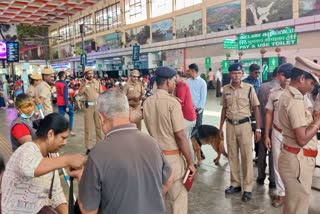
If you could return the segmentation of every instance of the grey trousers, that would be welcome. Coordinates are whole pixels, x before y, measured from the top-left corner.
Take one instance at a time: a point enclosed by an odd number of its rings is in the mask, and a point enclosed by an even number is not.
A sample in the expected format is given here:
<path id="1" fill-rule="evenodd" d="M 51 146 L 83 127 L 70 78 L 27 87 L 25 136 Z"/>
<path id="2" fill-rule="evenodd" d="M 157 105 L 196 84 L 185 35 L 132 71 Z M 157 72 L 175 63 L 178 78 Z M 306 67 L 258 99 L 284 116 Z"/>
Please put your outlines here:
<path id="1" fill-rule="evenodd" d="M 274 168 L 272 151 L 267 151 L 267 149 L 264 143 L 264 130 L 262 130 L 262 134 L 260 142 L 258 142 L 259 146 L 258 159 L 257 167 L 258 166 L 258 179 L 264 180 L 266 177 L 266 170 L 267 164 L 266 159 L 268 155 L 269 169 L 269 181 L 271 182 L 275 182 L 275 177 Z"/>

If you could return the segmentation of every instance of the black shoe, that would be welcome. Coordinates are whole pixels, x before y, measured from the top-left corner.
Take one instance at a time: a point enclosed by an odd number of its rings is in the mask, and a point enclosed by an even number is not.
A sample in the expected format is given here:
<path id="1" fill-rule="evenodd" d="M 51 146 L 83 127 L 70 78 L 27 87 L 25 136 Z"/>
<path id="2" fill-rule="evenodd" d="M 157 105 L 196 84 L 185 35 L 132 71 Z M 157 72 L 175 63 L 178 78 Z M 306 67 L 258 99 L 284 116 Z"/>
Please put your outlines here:
<path id="1" fill-rule="evenodd" d="M 243 202 L 247 202 L 252 199 L 252 193 L 250 192 L 246 192 L 246 190 L 243 194 L 242 199 Z"/>
<path id="2" fill-rule="evenodd" d="M 87 156 L 90 152 L 90 149 L 87 149 L 86 154 Z"/>
<path id="3" fill-rule="evenodd" d="M 205 160 L 205 156 L 202 150 L 200 150 L 201 152 L 201 159 L 204 160 Z"/>
<path id="4" fill-rule="evenodd" d="M 276 189 L 276 183 L 274 182 L 270 182 L 269 184 L 269 188 L 272 189 Z"/>
<path id="5" fill-rule="evenodd" d="M 264 185 L 264 179 L 260 178 L 257 178 L 256 183 L 259 185 Z"/>
<path id="6" fill-rule="evenodd" d="M 236 187 L 230 186 L 226 189 L 225 190 L 225 194 L 232 194 L 241 192 L 241 187 Z"/>

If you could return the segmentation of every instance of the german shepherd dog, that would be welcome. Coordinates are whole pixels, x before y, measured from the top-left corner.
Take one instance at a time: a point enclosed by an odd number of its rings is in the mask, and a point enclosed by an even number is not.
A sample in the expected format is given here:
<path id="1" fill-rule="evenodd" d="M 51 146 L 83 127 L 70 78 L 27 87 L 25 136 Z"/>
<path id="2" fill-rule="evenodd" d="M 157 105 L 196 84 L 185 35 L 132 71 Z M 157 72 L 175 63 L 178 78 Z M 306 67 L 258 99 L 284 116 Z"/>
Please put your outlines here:
<path id="1" fill-rule="evenodd" d="M 194 128 L 194 129 L 191 135 L 191 140 L 192 144 L 197 160 L 197 165 L 200 166 L 202 160 L 201 158 L 200 149 L 200 145 L 211 145 L 213 149 L 217 152 L 218 156 L 212 161 L 216 164 L 214 165 L 219 165 L 219 161 L 222 153 L 225 157 L 229 157 L 225 150 L 224 145 L 224 140 L 220 138 L 219 133 L 219 129 L 213 126 L 209 125 L 201 125 L 199 126 Z"/>

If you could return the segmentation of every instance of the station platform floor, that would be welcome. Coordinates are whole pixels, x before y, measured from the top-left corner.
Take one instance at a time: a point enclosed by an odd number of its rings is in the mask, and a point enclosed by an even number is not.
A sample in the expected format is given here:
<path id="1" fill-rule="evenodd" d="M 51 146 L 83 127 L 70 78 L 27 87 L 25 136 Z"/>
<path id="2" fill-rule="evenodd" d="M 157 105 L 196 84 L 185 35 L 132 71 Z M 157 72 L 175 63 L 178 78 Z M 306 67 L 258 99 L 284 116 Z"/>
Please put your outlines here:
<path id="1" fill-rule="evenodd" d="M 253 191 L 253 199 L 247 203 L 241 202 L 241 194 L 229 196 L 224 195 L 224 189 L 229 186 L 230 172 L 227 158 L 222 157 L 220 160 L 221 165 L 217 166 L 213 164 L 213 160 L 216 156 L 216 152 L 208 145 L 204 145 L 203 150 L 206 158 L 198 169 L 194 185 L 189 194 L 189 214 L 210 214 L 214 213 L 219 214 L 278 214 L 282 213 L 282 208 L 273 208 L 271 205 L 271 196 L 275 194 L 274 190 L 270 190 L 268 186 L 268 179 L 265 180 L 265 184 L 261 186 L 255 185 Z M 85 153 L 84 142 L 84 131 L 83 112 L 77 111 L 75 114 L 74 130 L 77 135 L 68 139 L 68 144 L 61 150 L 61 154 L 68 153 Z M 215 97 L 215 90 L 209 90 L 208 97 L 203 118 L 203 124 L 207 124 L 219 126 L 221 105 L 220 107 L 220 99 Z M 1 120 L 0 132 L 9 141 L 9 129 L 11 121 L 16 117 L 16 111 L 12 108 L 4 109 L 0 107 L 0 122 Z M 312 190 L 312 193 L 309 214 L 320 214 L 320 209 L 319 199 L 320 197 L 320 191 Z M 316 169 L 314 178 L 316 187 L 320 188 L 320 169 Z M 67 187 L 66 182 L 61 181 L 67 194 Z M 255 166 L 255 180 L 257 176 L 257 169 Z M 145 127 L 142 131 L 146 132 Z"/>

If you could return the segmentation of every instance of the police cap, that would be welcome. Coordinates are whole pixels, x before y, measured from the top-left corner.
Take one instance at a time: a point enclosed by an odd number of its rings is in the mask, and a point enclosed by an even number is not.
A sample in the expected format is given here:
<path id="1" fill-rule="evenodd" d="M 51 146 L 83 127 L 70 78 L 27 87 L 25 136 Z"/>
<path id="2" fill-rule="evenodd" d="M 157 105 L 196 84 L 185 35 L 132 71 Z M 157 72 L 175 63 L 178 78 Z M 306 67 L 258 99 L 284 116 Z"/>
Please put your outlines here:
<path id="1" fill-rule="evenodd" d="M 318 83 L 319 83 L 320 71 L 320 65 L 315 63 L 312 61 L 308 59 L 303 57 L 298 56 L 295 58 L 296 62 L 294 66 L 294 67 L 304 71 L 311 74 Z"/>
<path id="2" fill-rule="evenodd" d="M 228 70 L 230 71 L 228 72 L 238 71 L 242 71 L 242 64 L 237 62 L 235 63 L 234 63 L 230 65 Z"/>

